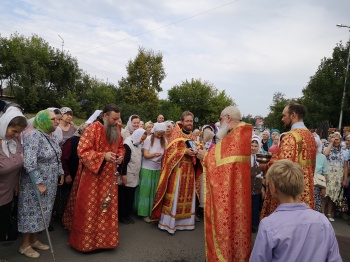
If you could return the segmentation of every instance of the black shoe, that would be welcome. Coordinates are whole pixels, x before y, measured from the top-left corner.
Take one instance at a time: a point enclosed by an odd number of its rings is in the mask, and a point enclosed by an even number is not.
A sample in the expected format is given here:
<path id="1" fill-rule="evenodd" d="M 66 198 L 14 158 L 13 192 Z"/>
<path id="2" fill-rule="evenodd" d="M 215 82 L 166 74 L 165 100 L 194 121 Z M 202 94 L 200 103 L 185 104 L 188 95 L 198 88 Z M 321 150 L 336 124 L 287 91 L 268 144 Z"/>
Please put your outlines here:
<path id="1" fill-rule="evenodd" d="M 126 219 L 128 220 L 130 224 L 134 224 L 135 222 L 133 219 L 128 216 Z"/>
<path id="2" fill-rule="evenodd" d="M 200 218 L 204 216 L 204 211 L 202 207 L 198 207 L 196 214 L 196 215 Z"/>
<path id="3" fill-rule="evenodd" d="M 130 221 L 126 218 L 119 218 L 119 222 L 125 224 L 130 224 Z"/>

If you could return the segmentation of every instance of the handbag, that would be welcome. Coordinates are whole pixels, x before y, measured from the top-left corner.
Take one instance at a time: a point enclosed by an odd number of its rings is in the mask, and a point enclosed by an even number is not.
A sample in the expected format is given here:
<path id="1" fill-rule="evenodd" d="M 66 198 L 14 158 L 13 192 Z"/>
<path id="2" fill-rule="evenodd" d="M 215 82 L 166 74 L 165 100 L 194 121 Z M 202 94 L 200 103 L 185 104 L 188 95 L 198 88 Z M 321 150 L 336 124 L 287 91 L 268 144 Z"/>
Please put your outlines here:
<path id="1" fill-rule="evenodd" d="M 313 177 L 314 182 L 314 186 L 317 187 L 322 188 L 326 188 L 326 180 L 325 176 L 324 176 L 321 174 L 314 174 L 314 179 Z"/>
<path id="2" fill-rule="evenodd" d="M 339 193 L 338 198 L 335 202 L 336 210 L 336 212 L 347 212 L 348 210 L 348 206 L 347 199 L 344 195 L 343 193 L 342 195 L 343 189 L 343 187 L 342 187 Z"/>

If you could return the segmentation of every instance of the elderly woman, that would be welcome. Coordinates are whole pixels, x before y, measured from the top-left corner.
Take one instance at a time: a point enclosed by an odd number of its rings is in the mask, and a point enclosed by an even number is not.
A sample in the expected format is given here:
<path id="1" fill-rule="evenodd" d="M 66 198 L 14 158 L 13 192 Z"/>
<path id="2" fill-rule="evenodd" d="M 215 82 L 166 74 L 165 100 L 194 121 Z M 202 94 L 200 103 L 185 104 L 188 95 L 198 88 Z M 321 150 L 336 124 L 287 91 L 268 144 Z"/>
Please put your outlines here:
<path id="1" fill-rule="evenodd" d="M 0 119 L 0 193 L 0 241 L 5 241 L 7 233 L 11 223 L 11 205 L 14 195 L 17 195 L 18 191 L 18 179 L 20 171 L 23 165 L 23 156 L 21 143 L 19 137 L 21 133 L 27 125 L 27 121 L 19 109 L 15 107 L 9 107 Z"/>
<path id="2" fill-rule="evenodd" d="M 149 216 L 151 215 L 155 195 L 160 175 L 162 161 L 167 142 L 164 137 L 166 127 L 164 123 L 155 123 L 152 136 L 147 137 L 144 143 L 143 148 L 144 149 L 143 154 L 142 165 L 140 173 L 140 182 L 138 194 L 137 205 L 137 214 L 143 217 L 143 220 L 149 224 L 150 220 Z"/>
<path id="3" fill-rule="evenodd" d="M 262 143 L 262 148 L 263 152 L 261 153 L 266 154 L 268 151 L 268 142 L 270 135 L 268 131 L 264 131 L 262 134 L 261 145 Z"/>
<path id="4" fill-rule="evenodd" d="M 334 202 L 338 199 L 341 189 L 347 185 L 348 169 L 348 163 L 349 155 L 347 150 L 342 150 L 341 145 L 341 136 L 339 132 L 335 132 L 330 139 L 329 146 L 325 149 L 324 154 L 327 158 L 329 166 L 328 170 L 327 185 L 326 191 L 327 199 L 326 198 L 327 204 L 328 217 L 331 222 L 335 221 L 334 220 L 334 209 L 335 205 Z"/>
<path id="5" fill-rule="evenodd" d="M 59 144 L 62 146 L 68 138 L 72 137 L 76 130 L 77 129 L 72 121 L 73 115 L 73 111 L 68 107 L 62 107 L 60 110 L 62 116 L 60 120 L 59 127 L 62 131 L 62 136 L 63 134 L 62 142 Z"/>
<path id="6" fill-rule="evenodd" d="M 173 123 L 171 122 L 173 121 L 167 121 L 165 122 L 166 128 L 165 134 L 164 136 L 165 138 L 168 142 L 169 144 L 171 141 L 171 137 L 174 127 Z"/>
<path id="7" fill-rule="evenodd" d="M 52 133 L 55 129 L 54 124 L 56 117 L 54 113 L 48 110 L 44 110 L 37 113 L 33 123 L 34 128 L 24 141 L 24 167 L 26 172 L 20 174 L 18 209 L 18 230 L 23 233 L 23 241 L 18 251 L 27 257 L 36 258 L 41 255 L 32 248 L 43 250 L 48 250 L 50 247 L 42 243 L 38 239 L 38 232 L 43 231 L 46 227 L 43 218 L 48 226 L 50 220 L 56 192 L 59 176 L 60 180 L 59 185 L 62 185 L 64 177 L 61 162 L 61 150 L 56 139 L 51 138 Z M 39 191 L 41 198 L 39 202 L 35 195 L 37 190 Z M 40 202 L 44 213 L 44 219 L 40 211 Z"/>

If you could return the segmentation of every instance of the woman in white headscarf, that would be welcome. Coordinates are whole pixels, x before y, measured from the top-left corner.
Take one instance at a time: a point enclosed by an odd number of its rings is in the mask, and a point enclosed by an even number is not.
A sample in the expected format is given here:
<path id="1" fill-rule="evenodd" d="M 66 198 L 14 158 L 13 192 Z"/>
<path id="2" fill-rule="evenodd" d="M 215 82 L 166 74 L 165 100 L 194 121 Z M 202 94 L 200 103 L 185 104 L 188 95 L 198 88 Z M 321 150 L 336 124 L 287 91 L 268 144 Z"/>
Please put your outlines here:
<path id="1" fill-rule="evenodd" d="M 124 143 L 125 153 L 124 160 L 122 168 L 122 184 L 118 188 L 118 216 L 121 223 L 127 224 L 131 224 L 136 223 L 130 216 L 133 206 L 136 187 L 138 186 L 139 182 L 139 173 L 141 168 L 142 154 L 142 142 L 146 139 L 147 135 L 146 130 L 140 128 L 133 131 L 132 135 L 125 139 Z"/>
<path id="2" fill-rule="evenodd" d="M 23 166 L 23 151 L 20 139 L 20 134 L 27 125 L 27 120 L 18 108 L 14 107 L 9 107 L 0 119 L 0 241 L 5 241 L 8 230 L 11 224 L 11 206 L 14 195 L 18 195 L 18 180 L 20 171 Z"/>
<path id="3" fill-rule="evenodd" d="M 173 122 L 171 121 L 168 121 L 164 122 L 166 126 L 166 130 L 164 136 L 168 143 L 172 142 L 171 141 L 171 137 L 174 127 Z"/>
<path id="4" fill-rule="evenodd" d="M 138 193 L 138 198 L 136 204 L 137 214 L 143 217 L 144 221 L 148 223 L 151 221 L 149 217 L 152 213 L 152 209 L 160 174 L 162 162 L 165 150 L 167 146 L 167 142 L 164 136 L 166 129 L 166 125 L 163 123 L 155 123 L 153 129 L 153 134 L 146 139 L 143 146 L 143 157 L 141 170 L 140 175 L 140 183 Z"/>
<path id="5" fill-rule="evenodd" d="M 124 140 L 128 137 L 131 136 L 134 131 L 139 128 L 140 122 L 140 118 L 139 116 L 134 114 L 130 116 L 125 128 L 125 129 L 122 130 L 121 134 Z"/>

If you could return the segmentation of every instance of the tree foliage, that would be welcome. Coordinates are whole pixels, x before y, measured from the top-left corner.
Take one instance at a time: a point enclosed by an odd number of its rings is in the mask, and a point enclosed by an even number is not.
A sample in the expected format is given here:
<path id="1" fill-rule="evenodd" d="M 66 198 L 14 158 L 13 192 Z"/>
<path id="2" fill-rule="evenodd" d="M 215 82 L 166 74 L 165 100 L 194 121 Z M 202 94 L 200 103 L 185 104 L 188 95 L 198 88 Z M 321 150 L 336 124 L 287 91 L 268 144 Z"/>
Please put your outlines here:
<path id="1" fill-rule="evenodd" d="M 303 90 L 303 102 L 308 109 L 307 121 L 314 127 L 316 127 L 318 123 L 328 120 L 332 126 L 337 127 L 339 122 L 339 118 L 345 78 L 346 74 L 347 59 L 349 52 L 349 42 L 346 47 L 340 42 L 333 50 L 332 58 L 323 58 L 319 67 L 314 76 L 311 77 L 309 83 Z M 344 111 L 343 109 L 344 116 L 342 125 L 350 125 L 350 83 L 347 81 Z M 348 79 L 349 81 L 350 75 L 348 71 Z"/>
<path id="2" fill-rule="evenodd" d="M 163 64 L 163 55 L 160 53 L 156 53 L 151 50 L 146 50 L 140 47 L 137 55 L 134 60 L 129 60 L 126 67 L 127 71 L 127 76 L 122 78 L 118 83 L 119 87 L 118 94 L 121 108 L 123 108 L 123 122 L 127 121 L 129 116 L 132 114 L 138 113 L 142 119 L 150 119 L 159 112 L 160 102 L 157 94 L 162 90 L 161 83 L 166 76 L 165 70 Z"/>
<path id="3" fill-rule="evenodd" d="M 75 92 L 75 80 L 80 77 L 81 72 L 78 66 L 76 59 L 71 57 L 68 53 L 63 53 L 58 50 L 53 48 L 43 39 L 35 35 L 27 38 L 14 33 L 9 39 L 2 37 L 0 39 L 0 50 L 1 62 L 0 75 L 1 79 L 10 90 L 10 93 L 16 96 L 17 101 L 28 111 L 34 112 L 46 107 L 59 106 L 58 101 L 66 96 L 68 91 Z"/>
<path id="4" fill-rule="evenodd" d="M 191 81 L 186 80 L 170 89 L 168 92 L 169 101 L 173 104 L 175 104 L 183 111 L 188 110 L 192 112 L 199 120 L 198 124 L 201 125 L 212 122 L 216 122 L 222 110 L 226 107 L 230 105 L 234 105 L 234 101 L 226 95 L 225 91 L 218 91 L 218 89 L 214 87 L 214 85 L 206 81 L 202 81 L 201 79 L 191 79 Z"/>

